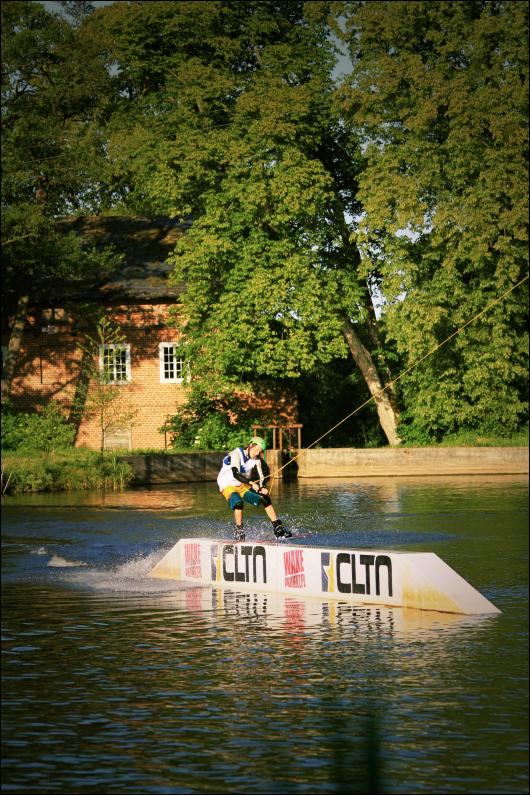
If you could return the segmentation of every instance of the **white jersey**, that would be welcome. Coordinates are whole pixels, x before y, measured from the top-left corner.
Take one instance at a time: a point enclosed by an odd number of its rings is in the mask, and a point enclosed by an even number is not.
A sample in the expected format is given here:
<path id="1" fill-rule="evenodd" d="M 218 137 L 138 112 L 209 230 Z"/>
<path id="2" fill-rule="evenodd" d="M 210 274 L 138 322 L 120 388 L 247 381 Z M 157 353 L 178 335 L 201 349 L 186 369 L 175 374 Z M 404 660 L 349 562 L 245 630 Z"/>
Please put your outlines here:
<path id="1" fill-rule="evenodd" d="M 250 478 L 250 474 L 254 466 L 257 467 L 260 484 L 261 485 L 264 479 L 260 458 L 252 459 L 243 448 L 236 448 L 224 457 L 222 467 L 217 478 L 218 487 L 221 492 L 228 486 L 232 486 L 236 487 L 242 485 L 234 476 L 232 469 L 234 467 L 245 477 Z"/>

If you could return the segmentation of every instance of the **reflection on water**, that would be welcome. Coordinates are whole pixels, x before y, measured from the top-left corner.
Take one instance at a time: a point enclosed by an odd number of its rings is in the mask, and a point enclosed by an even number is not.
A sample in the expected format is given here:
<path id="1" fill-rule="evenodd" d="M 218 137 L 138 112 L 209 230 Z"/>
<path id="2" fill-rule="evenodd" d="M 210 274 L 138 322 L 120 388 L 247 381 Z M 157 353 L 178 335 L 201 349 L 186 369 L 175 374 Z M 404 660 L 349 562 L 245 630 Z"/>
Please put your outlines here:
<path id="1" fill-rule="evenodd" d="M 466 616 L 455 614 L 380 606 L 360 606 L 334 600 L 326 600 L 315 597 L 297 598 L 289 595 L 255 592 L 243 592 L 206 587 L 185 589 L 185 609 L 190 612 L 198 612 L 209 615 L 212 621 L 230 621 L 236 618 L 260 619 L 264 626 L 272 630 L 284 630 L 286 643 L 292 642 L 293 636 L 303 632 L 304 636 L 324 630 L 355 632 L 361 635 L 385 635 L 395 638 L 410 635 L 417 639 L 422 632 L 466 632 L 492 620 L 493 616 Z"/>
<path id="2" fill-rule="evenodd" d="M 338 478 L 307 478 L 291 484 L 273 480 L 271 494 L 280 507 L 286 500 L 298 504 L 331 496 L 335 508 L 343 505 L 352 506 L 366 498 L 375 503 L 383 510 L 402 510 L 401 500 L 411 492 L 425 494 L 429 500 L 434 490 L 445 498 L 453 493 L 456 497 L 480 495 L 481 500 L 488 499 L 488 489 L 494 494 L 505 487 L 526 486 L 529 479 L 524 475 L 476 475 L 472 476 L 440 476 L 342 479 Z M 200 508 L 202 512 L 226 512 L 226 503 L 220 495 L 214 482 L 194 482 L 159 485 L 122 491 L 97 492 L 43 493 L 9 496 L 9 506 L 54 507 L 66 508 L 83 505 L 98 508 L 115 508 L 151 510 L 172 510 L 185 513 L 190 510 Z"/>
<path id="3" fill-rule="evenodd" d="M 223 590 L 148 578 L 149 570 L 181 536 L 229 537 L 226 507 L 208 483 L 105 496 L 35 495 L 40 499 L 12 502 L 3 507 L 3 788 L 7 792 L 244 792 L 393 792 L 528 792 L 527 719 L 527 484 L 518 479 L 411 481 L 324 481 L 277 485 L 275 502 L 307 544 L 356 542 L 436 552 L 504 611 L 501 616 L 464 616 L 373 606 L 357 606 L 323 599 Z M 268 524 L 258 512 L 248 512 L 247 525 L 252 538 L 267 537 Z"/>

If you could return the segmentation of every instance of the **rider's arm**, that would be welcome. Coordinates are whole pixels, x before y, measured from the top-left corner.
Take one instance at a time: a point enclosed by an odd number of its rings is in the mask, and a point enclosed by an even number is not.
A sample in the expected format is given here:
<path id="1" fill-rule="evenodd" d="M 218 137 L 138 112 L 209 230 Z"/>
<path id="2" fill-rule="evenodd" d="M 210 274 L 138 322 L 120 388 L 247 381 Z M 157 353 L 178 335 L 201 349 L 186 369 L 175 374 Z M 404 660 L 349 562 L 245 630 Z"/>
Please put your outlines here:
<path id="1" fill-rule="evenodd" d="M 230 461 L 232 473 L 235 479 L 241 483 L 249 485 L 251 482 L 250 478 L 244 475 L 240 471 L 240 454 L 238 448 L 230 453 Z"/>

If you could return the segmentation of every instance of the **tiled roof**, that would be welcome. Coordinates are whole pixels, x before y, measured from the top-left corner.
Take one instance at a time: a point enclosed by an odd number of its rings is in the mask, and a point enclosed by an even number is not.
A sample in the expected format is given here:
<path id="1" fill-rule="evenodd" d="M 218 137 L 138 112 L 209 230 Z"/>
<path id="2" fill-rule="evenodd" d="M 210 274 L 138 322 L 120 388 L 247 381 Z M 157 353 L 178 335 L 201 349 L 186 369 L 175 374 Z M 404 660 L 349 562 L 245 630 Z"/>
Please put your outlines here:
<path id="1" fill-rule="evenodd" d="M 64 219 L 57 223 L 57 228 L 66 231 L 74 231 L 101 249 L 110 246 L 113 250 L 122 255 L 122 261 L 111 275 L 92 285 L 105 301 L 126 300 L 151 301 L 157 299 L 176 299 L 181 291 L 178 286 L 169 284 L 168 277 L 173 267 L 167 263 L 167 258 L 172 251 L 179 236 L 185 232 L 191 224 L 190 219 L 180 220 L 163 217 L 156 218 L 112 216 L 84 216 L 78 218 Z"/>

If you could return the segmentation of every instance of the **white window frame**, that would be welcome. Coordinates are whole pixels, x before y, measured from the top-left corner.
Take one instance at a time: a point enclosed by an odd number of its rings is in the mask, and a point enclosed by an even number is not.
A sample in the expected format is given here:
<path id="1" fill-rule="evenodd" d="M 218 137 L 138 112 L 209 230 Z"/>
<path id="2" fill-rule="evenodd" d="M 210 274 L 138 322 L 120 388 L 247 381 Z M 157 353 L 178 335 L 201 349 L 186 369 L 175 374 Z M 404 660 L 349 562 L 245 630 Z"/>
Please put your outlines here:
<path id="1" fill-rule="evenodd" d="M 159 347 L 160 383 L 183 383 L 185 379 L 185 364 L 184 357 L 178 355 L 179 347 L 179 343 L 175 342 L 160 342 Z M 170 347 L 174 349 L 173 358 L 174 356 L 174 371 L 175 375 L 167 377 L 166 372 L 166 360 L 165 353 Z M 180 365 L 176 363 L 180 361 Z M 180 371 L 180 375 L 176 374 Z"/>
<path id="2" fill-rule="evenodd" d="M 106 351 L 125 351 L 125 379 L 110 378 L 105 382 L 107 383 L 115 385 L 130 383 L 132 379 L 131 374 L 131 365 L 130 344 L 105 344 L 99 346 L 99 369 L 101 374 L 104 375 L 104 356 Z M 116 374 L 116 367 L 114 362 L 114 377 Z"/>

